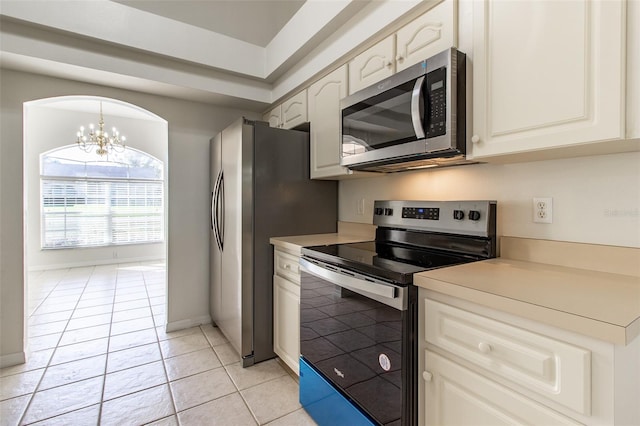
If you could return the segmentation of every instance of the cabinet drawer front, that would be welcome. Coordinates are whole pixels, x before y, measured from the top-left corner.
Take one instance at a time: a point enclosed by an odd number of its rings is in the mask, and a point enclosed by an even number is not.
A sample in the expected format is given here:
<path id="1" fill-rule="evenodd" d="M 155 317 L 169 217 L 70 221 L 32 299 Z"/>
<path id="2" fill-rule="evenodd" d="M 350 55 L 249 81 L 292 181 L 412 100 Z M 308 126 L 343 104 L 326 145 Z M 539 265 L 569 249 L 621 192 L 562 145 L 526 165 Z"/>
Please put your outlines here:
<path id="1" fill-rule="evenodd" d="M 299 262 L 299 258 L 284 252 L 276 250 L 274 253 L 274 266 L 275 274 L 287 279 L 299 285 L 300 281 Z"/>
<path id="2" fill-rule="evenodd" d="M 425 298 L 425 338 L 427 342 L 440 347 L 474 364 L 482 367 L 501 377 L 583 414 L 590 415 L 591 407 L 591 355 L 590 351 L 488 318 Z"/>
<path id="3" fill-rule="evenodd" d="M 424 401 L 426 424 L 433 425 L 511 425 L 531 424 L 548 425 L 579 425 L 575 421 L 474 372 L 427 350 L 425 356 L 426 369 L 422 376 L 425 381 L 425 390 Z"/>

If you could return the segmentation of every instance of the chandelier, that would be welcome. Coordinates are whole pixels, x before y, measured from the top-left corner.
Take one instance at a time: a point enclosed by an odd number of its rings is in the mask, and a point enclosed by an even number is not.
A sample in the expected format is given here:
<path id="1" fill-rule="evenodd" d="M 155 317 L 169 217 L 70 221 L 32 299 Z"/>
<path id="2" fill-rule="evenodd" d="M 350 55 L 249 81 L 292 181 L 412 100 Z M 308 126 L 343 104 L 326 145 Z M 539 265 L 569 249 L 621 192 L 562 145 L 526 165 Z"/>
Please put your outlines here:
<path id="1" fill-rule="evenodd" d="M 102 110 L 102 102 L 100 102 L 100 112 L 98 129 L 95 129 L 93 124 L 89 124 L 89 133 L 85 135 L 85 129 L 82 125 L 77 133 L 77 138 L 76 142 L 81 149 L 88 153 L 95 148 L 95 151 L 98 155 L 103 156 L 113 151 L 119 152 L 123 152 L 125 148 L 124 142 L 126 141 L 126 136 L 120 136 L 119 132 L 114 126 L 110 134 L 104 131 L 104 122 Z"/>

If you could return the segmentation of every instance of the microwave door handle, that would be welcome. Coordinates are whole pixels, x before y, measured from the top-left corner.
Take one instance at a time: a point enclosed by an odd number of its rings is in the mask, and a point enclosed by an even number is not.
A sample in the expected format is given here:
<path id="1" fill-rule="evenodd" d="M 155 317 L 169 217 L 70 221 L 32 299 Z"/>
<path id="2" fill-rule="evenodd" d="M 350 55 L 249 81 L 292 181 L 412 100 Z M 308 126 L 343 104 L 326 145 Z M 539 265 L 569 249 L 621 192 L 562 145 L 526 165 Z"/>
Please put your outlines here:
<path id="1" fill-rule="evenodd" d="M 422 97 L 422 87 L 426 76 L 422 76 L 416 80 L 412 93 L 411 102 L 411 113 L 414 130 L 416 135 L 417 139 L 424 139 L 425 135 L 422 118 L 424 111 L 424 101 Z"/>

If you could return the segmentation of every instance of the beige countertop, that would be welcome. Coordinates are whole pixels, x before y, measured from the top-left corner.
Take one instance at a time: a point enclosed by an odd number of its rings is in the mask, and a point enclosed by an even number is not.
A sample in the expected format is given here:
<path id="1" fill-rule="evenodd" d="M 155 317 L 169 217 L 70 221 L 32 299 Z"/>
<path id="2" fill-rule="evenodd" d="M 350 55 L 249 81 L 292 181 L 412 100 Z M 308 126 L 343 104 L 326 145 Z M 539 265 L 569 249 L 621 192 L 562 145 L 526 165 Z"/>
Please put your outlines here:
<path id="1" fill-rule="evenodd" d="M 502 238 L 502 257 L 494 259 L 423 272 L 415 275 L 415 284 L 424 288 L 466 300 L 612 343 L 626 345 L 640 334 L 640 276 L 637 272 L 640 261 L 640 249 L 602 246 L 512 238 Z M 631 262 L 624 265 L 606 261 L 613 255 L 625 256 Z M 600 260 L 591 264 L 593 268 L 585 269 L 585 256 Z M 564 251 L 564 255 L 549 258 L 549 252 Z"/>
<path id="2" fill-rule="evenodd" d="M 307 247 L 319 245 L 326 245 L 370 241 L 375 238 L 375 226 L 367 224 L 359 224 L 347 222 L 338 222 L 338 233 L 318 234 L 275 237 L 270 238 L 270 243 L 276 247 L 286 250 L 294 254 L 299 255 L 302 247 Z"/>

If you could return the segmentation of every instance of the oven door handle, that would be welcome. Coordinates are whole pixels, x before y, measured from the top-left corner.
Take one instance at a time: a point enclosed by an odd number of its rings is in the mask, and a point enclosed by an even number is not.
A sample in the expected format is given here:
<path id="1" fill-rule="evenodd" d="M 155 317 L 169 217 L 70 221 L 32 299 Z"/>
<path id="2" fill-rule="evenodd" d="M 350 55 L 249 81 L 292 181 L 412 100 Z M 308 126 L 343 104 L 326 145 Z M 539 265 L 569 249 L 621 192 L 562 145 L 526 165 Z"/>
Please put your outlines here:
<path id="1" fill-rule="evenodd" d="M 299 262 L 301 268 L 305 271 L 338 286 L 372 298 L 397 309 L 406 310 L 406 299 L 403 287 L 398 287 L 383 283 L 361 279 L 344 273 L 337 270 L 331 270 L 310 261 L 302 257 Z"/>

